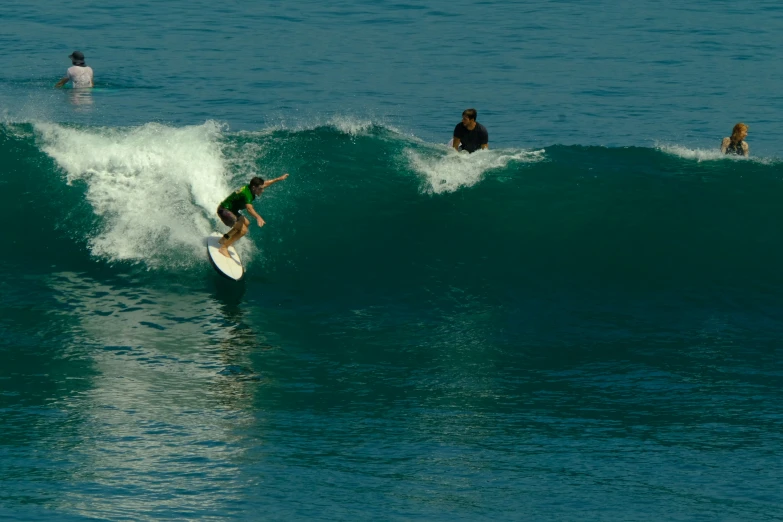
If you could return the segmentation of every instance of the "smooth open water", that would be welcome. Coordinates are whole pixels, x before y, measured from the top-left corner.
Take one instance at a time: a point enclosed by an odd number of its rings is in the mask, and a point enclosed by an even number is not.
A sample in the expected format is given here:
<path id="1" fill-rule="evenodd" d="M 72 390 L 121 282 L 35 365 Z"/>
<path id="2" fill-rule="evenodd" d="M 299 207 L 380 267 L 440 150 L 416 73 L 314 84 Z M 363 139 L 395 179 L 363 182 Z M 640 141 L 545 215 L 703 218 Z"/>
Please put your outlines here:
<path id="1" fill-rule="evenodd" d="M 345 520 L 777 520 L 783 517 L 783 271 L 783 161 L 779 135 L 783 9 L 778 3 L 560 2 L 297 3 L 175 2 L 118 7 L 10 1 L 0 7 L 5 54 L 0 85 L 0 218 L 5 225 L 0 287 L 0 518 L 11 520 Z M 247 264 L 247 276 L 239 285 L 218 277 L 205 258 L 204 236 L 224 228 L 213 213 L 218 201 L 255 174 L 273 178 L 286 171 L 292 176 L 268 189 L 256 207 L 268 223 L 236 244 Z M 491 151 L 459 156 L 444 146 L 463 109 L 474 105 L 489 131 Z M 89 94 L 53 90 L 75 48 L 84 51 L 99 87 Z M 716 146 L 738 120 L 750 124 L 751 159 L 722 157 Z"/>

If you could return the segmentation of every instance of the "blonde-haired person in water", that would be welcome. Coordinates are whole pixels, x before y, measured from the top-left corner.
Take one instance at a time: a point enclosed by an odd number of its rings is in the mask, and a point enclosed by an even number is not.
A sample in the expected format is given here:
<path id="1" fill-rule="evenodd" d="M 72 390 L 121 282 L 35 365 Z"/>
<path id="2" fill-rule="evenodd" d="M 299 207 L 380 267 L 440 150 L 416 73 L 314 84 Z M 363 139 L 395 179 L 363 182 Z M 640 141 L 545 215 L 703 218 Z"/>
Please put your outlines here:
<path id="1" fill-rule="evenodd" d="M 721 145 L 721 152 L 725 154 L 731 154 L 745 156 L 749 156 L 749 145 L 744 140 L 748 133 L 748 126 L 743 123 L 737 123 L 733 129 L 731 137 L 724 138 Z"/>

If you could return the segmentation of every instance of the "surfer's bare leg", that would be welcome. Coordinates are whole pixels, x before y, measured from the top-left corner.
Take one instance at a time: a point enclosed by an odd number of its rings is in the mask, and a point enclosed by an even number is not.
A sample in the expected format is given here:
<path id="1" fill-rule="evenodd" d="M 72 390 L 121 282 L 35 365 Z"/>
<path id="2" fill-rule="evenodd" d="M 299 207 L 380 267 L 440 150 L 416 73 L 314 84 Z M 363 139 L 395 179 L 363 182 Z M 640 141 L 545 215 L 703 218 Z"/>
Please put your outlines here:
<path id="1" fill-rule="evenodd" d="M 228 239 L 223 238 L 220 240 L 221 246 L 218 251 L 225 256 L 230 257 L 228 250 L 229 247 L 248 232 L 249 220 L 241 215 L 237 222 L 227 234 L 230 238 Z"/>
<path id="2" fill-rule="evenodd" d="M 217 250 L 226 257 L 230 257 L 227 249 L 230 244 L 229 241 L 236 236 L 242 228 L 243 222 L 243 216 L 237 214 L 223 207 L 218 207 L 217 214 L 221 221 L 226 225 L 230 227 L 229 231 L 217 242 L 222 246 Z"/>
<path id="3" fill-rule="evenodd" d="M 234 223 L 234 224 L 230 230 L 220 238 L 219 243 L 222 245 L 226 244 L 229 240 L 235 236 L 241 229 L 243 224 L 241 218 Z"/>

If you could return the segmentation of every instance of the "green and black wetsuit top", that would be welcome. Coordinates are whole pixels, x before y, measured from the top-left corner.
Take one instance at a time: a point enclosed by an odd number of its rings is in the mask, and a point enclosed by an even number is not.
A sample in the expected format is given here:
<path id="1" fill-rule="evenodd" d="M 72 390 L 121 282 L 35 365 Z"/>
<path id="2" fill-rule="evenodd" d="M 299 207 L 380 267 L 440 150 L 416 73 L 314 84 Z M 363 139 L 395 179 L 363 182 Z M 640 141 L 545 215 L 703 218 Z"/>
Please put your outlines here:
<path id="1" fill-rule="evenodd" d="M 245 185 L 230 195 L 223 201 L 220 203 L 220 207 L 225 208 L 236 214 L 241 210 L 245 209 L 247 204 L 249 204 L 257 197 L 253 194 L 248 185 Z"/>
<path id="2" fill-rule="evenodd" d="M 730 142 L 726 149 L 725 154 L 730 155 L 730 154 L 744 156 L 745 152 L 743 146 L 743 140 L 736 143 Z"/>

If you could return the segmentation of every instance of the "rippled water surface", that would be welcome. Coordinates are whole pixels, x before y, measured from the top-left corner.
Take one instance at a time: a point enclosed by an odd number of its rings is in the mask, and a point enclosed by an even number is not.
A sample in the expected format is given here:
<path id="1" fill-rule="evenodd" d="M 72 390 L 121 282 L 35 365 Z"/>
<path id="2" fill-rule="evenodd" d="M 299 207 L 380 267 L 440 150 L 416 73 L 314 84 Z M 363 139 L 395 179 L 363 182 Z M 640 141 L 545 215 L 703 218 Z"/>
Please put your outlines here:
<path id="1" fill-rule="evenodd" d="M 5 225 L 0 287 L 0 520 L 57 520 L 778 520 L 783 512 L 782 242 L 780 132 L 783 8 L 777 2 L 576 2 L 280 3 L 178 1 L 127 5 L 10 1 L 0 6 L 4 66 L 0 75 L 0 218 Z M 240 284 L 220 278 L 205 259 L 204 237 L 224 228 L 213 212 L 219 201 L 254 175 L 271 178 L 285 172 L 291 177 L 267 189 L 256 207 L 267 222 L 236 244 L 248 271 Z M 444 146 L 465 107 L 475 107 L 490 136 L 490 151 L 460 156 Z M 74 49 L 82 50 L 97 74 L 94 91 L 54 90 Z M 716 146 L 738 120 L 750 124 L 751 159 L 720 156 Z"/>

